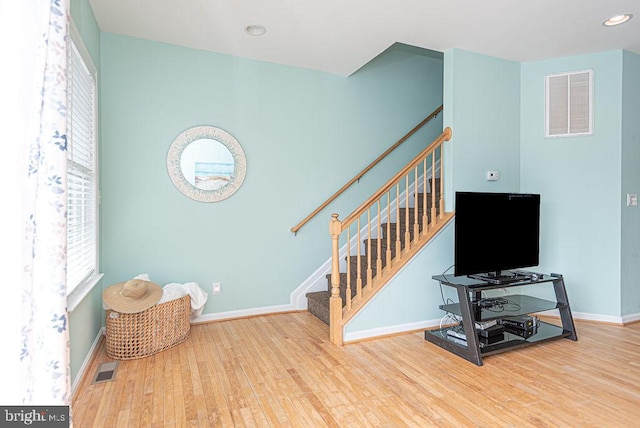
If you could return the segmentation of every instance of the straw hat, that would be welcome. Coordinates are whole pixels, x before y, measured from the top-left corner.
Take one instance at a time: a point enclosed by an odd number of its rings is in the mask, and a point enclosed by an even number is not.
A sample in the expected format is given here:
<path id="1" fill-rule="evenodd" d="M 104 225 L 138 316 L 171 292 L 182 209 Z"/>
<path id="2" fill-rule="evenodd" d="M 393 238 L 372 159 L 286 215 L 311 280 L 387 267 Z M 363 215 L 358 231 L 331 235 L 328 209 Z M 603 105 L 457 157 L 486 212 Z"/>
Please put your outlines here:
<path id="1" fill-rule="evenodd" d="M 139 279 L 134 279 L 124 282 L 113 284 L 103 291 L 103 301 L 108 308 L 121 313 L 134 313 L 141 312 L 155 305 L 161 299 L 163 292 L 162 288 L 158 285 L 152 282 Z"/>

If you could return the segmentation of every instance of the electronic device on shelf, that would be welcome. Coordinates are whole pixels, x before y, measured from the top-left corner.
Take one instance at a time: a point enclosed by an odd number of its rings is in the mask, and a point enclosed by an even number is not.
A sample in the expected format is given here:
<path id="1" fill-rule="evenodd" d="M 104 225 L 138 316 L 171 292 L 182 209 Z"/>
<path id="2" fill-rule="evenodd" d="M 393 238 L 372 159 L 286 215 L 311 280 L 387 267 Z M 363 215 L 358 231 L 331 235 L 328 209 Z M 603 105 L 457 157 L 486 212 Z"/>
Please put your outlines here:
<path id="1" fill-rule="evenodd" d="M 536 334 L 537 333 L 539 321 L 537 316 L 521 315 L 522 316 L 506 317 L 501 318 L 498 324 L 504 327 L 504 331 L 522 337 L 526 339 Z"/>
<path id="2" fill-rule="evenodd" d="M 540 195 L 523 193 L 456 192 L 454 254 L 454 276 L 468 276 L 479 279 L 490 284 L 507 284 L 522 281 L 531 281 L 531 276 L 525 273 L 510 270 L 530 267 L 539 265 Z"/>
<path id="3" fill-rule="evenodd" d="M 453 337 L 461 340 L 465 340 L 466 342 L 466 335 L 463 330 L 459 330 L 455 328 L 454 328 L 447 330 L 447 336 Z"/>
<path id="4" fill-rule="evenodd" d="M 483 330 L 477 330 L 478 336 L 480 338 L 487 338 L 485 339 L 491 338 L 495 336 L 502 335 L 503 337 L 503 333 L 505 330 L 505 326 L 500 324 L 497 324 L 493 326 Z"/>
<path id="5" fill-rule="evenodd" d="M 505 337 L 504 333 L 505 329 L 503 325 L 496 325 L 484 331 L 478 331 L 478 346 L 482 347 L 503 341 Z M 447 331 L 447 338 L 455 343 L 467 346 L 466 334 L 457 328 L 452 328 Z"/>
<path id="6" fill-rule="evenodd" d="M 479 346 L 482 347 L 485 345 L 488 345 L 500 342 L 506 339 L 504 333 L 499 333 L 499 334 L 491 336 L 483 337 L 485 336 L 479 336 Z"/>
<path id="7" fill-rule="evenodd" d="M 498 320 L 494 319 L 493 320 L 481 321 L 475 321 L 475 326 L 477 330 L 485 330 L 497 325 L 497 321 Z"/>
<path id="8" fill-rule="evenodd" d="M 492 338 L 500 335 L 504 336 L 503 333 L 505 330 L 505 326 L 499 324 L 495 324 L 491 326 L 484 329 L 478 329 L 476 330 L 478 338 L 482 338 L 487 339 Z M 454 337 L 462 340 L 466 340 L 466 335 L 461 325 L 460 326 L 449 328 L 446 332 L 447 336 Z"/>
<path id="9" fill-rule="evenodd" d="M 526 315 L 521 315 L 523 316 L 504 317 L 500 320 L 500 324 L 506 327 L 521 329 L 530 329 L 534 327 L 537 323 L 537 317 Z"/>
<path id="10" fill-rule="evenodd" d="M 479 300 L 472 302 L 475 306 L 476 305 L 481 308 L 488 309 L 492 308 L 506 305 L 510 303 L 509 299 L 498 297 L 493 297 L 491 298 L 483 298 Z"/>

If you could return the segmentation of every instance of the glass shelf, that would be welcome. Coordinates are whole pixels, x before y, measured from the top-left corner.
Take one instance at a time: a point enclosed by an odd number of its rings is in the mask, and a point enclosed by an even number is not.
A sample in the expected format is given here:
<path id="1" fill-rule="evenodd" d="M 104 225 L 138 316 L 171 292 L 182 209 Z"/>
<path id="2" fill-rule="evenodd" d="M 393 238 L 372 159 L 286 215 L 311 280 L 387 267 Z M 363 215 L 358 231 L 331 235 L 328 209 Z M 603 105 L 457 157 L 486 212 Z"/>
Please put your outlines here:
<path id="1" fill-rule="evenodd" d="M 506 299 L 508 303 L 487 308 L 478 306 L 478 302 L 472 302 L 472 310 L 476 321 L 484 321 L 494 319 L 498 319 L 507 316 L 516 316 L 546 311 L 560 308 L 564 305 L 551 301 L 526 295 L 515 294 L 499 297 Z M 462 316 L 461 308 L 459 303 L 451 303 L 453 304 L 440 305 L 439 308 L 444 311 L 452 313 L 459 316 Z"/>
<path id="2" fill-rule="evenodd" d="M 565 330 L 560 326 L 544 322 L 540 322 L 534 330 L 534 333 L 527 337 L 523 337 L 514 333 L 504 332 L 502 340 L 488 344 L 482 343 L 482 339 L 479 339 L 479 344 L 480 350 L 483 355 L 488 355 L 499 352 L 508 348 L 522 347 L 545 341 L 569 336 L 571 332 Z M 455 346 L 459 346 L 463 348 L 467 347 L 466 341 L 453 337 L 447 335 L 447 331 L 451 329 L 450 327 L 439 329 L 425 331 L 429 334 L 449 342 Z"/>
<path id="3" fill-rule="evenodd" d="M 487 355 L 498 352 L 504 349 L 509 348 L 520 347 L 562 337 L 568 337 L 571 333 L 558 326 L 544 322 L 540 322 L 532 335 L 526 338 L 518 335 L 507 332 L 504 332 L 504 340 L 488 345 L 481 345 L 481 350 L 482 354 Z"/>

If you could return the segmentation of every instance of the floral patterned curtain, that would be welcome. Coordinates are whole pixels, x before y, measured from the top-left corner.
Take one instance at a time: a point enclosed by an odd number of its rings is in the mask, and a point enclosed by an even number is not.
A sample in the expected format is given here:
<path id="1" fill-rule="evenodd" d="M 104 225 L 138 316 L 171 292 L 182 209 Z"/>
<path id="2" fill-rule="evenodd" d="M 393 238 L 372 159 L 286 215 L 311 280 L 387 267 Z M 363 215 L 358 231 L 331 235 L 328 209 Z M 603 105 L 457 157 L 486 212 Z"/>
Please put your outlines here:
<path id="1" fill-rule="evenodd" d="M 26 141 L 28 154 L 23 221 L 24 228 L 22 294 L 22 343 L 21 356 L 22 403 L 34 405 L 70 405 L 70 376 L 68 318 L 66 307 L 66 138 L 67 63 L 68 0 L 25 1 L 28 32 L 34 41 L 27 46 L 33 66 L 26 81 L 27 87 L 32 89 L 28 97 L 28 118 Z"/>

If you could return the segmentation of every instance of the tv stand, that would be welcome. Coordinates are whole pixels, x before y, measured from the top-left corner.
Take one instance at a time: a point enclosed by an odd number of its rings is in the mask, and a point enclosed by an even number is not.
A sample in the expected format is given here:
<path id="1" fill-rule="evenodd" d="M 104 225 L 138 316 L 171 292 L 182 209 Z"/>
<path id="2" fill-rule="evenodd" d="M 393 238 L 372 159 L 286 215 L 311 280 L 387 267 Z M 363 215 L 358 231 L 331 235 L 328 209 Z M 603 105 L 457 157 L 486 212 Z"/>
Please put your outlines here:
<path id="1" fill-rule="evenodd" d="M 448 331 L 454 328 L 450 326 L 434 330 L 425 330 L 425 339 L 479 366 L 483 365 L 483 357 L 552 340 L 563 338 L 578 340 L 562 275 L 558 274 L 536 274 L 513 282 L 496 284 L 482 279 L 471 278 L 466 276 L 440 275 L 431 277 L 442 285 L 456 288 L 458 296 L 458 303 L 440 305 L 441 310 L 462 317 L 462 330 L 457 329 L 464 339 L 449 335 Z M 475 322 L 489 322 L 509 317 L 525 316 L 553 309 L 560 311 L 561 326 L 541 321 L 537 322 L 535 329 L 524 335 L 516 334 L 506 331 L 500 340 L 489 343 L 481 341 Z M 486 299 L 482 299 L 482 292 L 499 288 L 509 289 L 513 287 L 522 287 L 516 293 L 501 296 L 498 304 L 503 310 L 497 310 L 491 303 L 486 305 Z M 520 293 L 530 287 L 552 285 L 555 293 L 555 302 Z"/>

